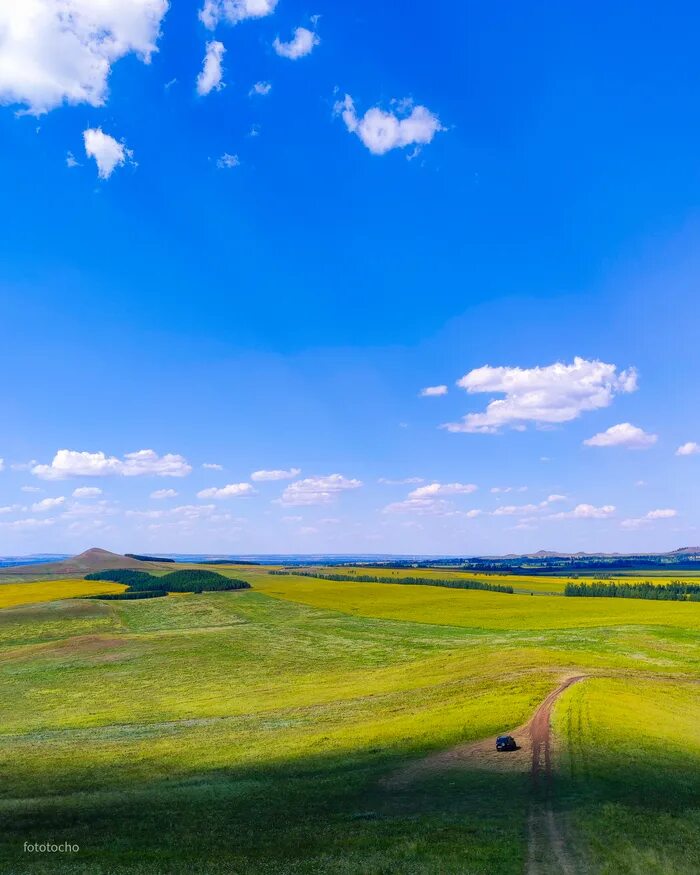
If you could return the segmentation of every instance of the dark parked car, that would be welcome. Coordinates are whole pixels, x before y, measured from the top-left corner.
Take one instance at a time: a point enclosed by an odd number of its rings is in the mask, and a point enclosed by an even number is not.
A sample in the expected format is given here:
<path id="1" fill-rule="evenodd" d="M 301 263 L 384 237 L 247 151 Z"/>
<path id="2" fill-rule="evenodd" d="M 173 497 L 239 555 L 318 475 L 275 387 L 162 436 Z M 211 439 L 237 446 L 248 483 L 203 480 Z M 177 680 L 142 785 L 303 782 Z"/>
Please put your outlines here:
<path id="1" fill-rule="evenodd" d="M 499 736 L 496 740 L 496 749 L 499 751 L 512 751 L 517 750 L 517 745 L 514 738 L 508 735 Z"/>

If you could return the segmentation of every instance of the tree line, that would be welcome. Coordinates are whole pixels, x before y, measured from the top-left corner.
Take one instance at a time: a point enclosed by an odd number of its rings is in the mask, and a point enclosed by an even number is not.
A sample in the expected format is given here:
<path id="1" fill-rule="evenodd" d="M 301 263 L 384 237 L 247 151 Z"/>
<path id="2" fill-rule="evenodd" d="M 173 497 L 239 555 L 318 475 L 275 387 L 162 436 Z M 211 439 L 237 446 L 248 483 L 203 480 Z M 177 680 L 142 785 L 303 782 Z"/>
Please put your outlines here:
<path id="1" fill-rule="evenodd" d="M 169 592 L 192 592 L 196 593 L 218 591 L 230 591 L 250 588 L 250 584 L 244 580 L 228 577 L 212 571 L 193 569 L 183 569 L 160 576 L 153 575 L 146 572 L 129 569 L 113 569 L 88 574 L 84 579 L 121 583 L 128 587 L 125 593 L 119 594 L 125 597 L 137 598 L 139 593 L 149 593 L 146 598 L 154 597 L 153 592 L 165 594 Z"/>
<path id="2" fill-rule="evenodd" d="M 565 585 L 564 595 L 572 597 L 596 597 L 683 601 L 700 601 L 700 585 L 676 581 L 666 584 L 655 584 L 648 581 L 638 583 L 600 583 L 596 582 L 588 583 L 574 583 L 570 582 Z"/>
<path id="3" fill-rule="evenodd" d="M 300 576 L 340 582 L 346 581 L 353 582 L 383 583 L 413 585 L 434 586 L 440 587 L 487 591 L 513 594 L 513 587 L 508 585 L 495 584 L 484 581 L 455 579 L 455 580 L 419 577 L 393 577 L 369 575 L 354 575 L 335 573 L 325 573 L 304 571 L 276 570 L 270 570 L 270 575 L 283 575 Z"/>

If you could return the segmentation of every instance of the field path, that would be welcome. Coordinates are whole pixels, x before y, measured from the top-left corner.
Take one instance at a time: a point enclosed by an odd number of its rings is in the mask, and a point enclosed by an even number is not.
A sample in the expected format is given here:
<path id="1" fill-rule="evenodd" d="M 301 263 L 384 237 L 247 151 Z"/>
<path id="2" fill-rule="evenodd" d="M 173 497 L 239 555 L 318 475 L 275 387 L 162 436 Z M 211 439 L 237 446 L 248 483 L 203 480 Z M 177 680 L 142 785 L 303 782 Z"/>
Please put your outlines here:
<path id="1" fill-rule="evenodd" d="M 551 717 L 554 705 L 562 693 L 573 684 L 584 679 L 585 675 L 567 677 L 540 705 L 527 726 L 531 744 L 531 764 L 530 771 L 532 783 L 530 810 L 528 820 L 528 854 L 527 875 L 548 875 L 555 873 L 574 875 L 578 870 L 559 817 L 555 813 L 552 803 L 553 784 Z"/>
<path id="2" fill-rule="evenodd" d="M 577 875 L 581 870 L 574 858 L 560 818 L 554 811 L 551 717 L 555 704 L 564 691 L 588 676 L 580 674 L 568 676 L 543 700 L 527 723 L 506 733 L 513 735 L 519 746 L 516 752 L 502 753 L 495 751 L 495 737 L 437 752 L 404 767 L 386 778 L 383 783 L 387 789 L 400 791 L 422 777 L 460 766 L 495 771 L 511 771 L 529 772 L 531 780 L 531 795 L 528 819 L 528 844 L 527 875 Z"/>

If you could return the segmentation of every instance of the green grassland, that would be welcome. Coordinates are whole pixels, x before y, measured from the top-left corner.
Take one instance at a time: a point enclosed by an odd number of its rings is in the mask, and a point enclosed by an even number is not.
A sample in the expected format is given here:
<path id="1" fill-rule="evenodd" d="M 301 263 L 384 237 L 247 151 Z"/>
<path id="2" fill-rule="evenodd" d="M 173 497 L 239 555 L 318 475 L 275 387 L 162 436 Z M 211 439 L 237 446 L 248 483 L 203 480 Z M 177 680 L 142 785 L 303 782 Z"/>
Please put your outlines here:
<path id="1" fill-rule="evenodd" d="M 533 793 L 527 772 L 470 762 L 426 774 L 408 785 L 393 785 L 391 775 L 428 754 L 495 735 L 524 723 L 561 678 L 574 672 L 588 675 L 560 698 L 553 717 L 557 744 L 553 807 L 565 830 L 575 872 L 691 874 L 700 870 L 700 647 L 700 603 L 571 598 L 320 580 L 293 576 L 269 576 L 263 568 L 217 566 L 216 571 L 247 579 L 253 590 L 179 595 L 147 601 L 56 600 L 65 581 L 11 585 L 31 588 L 32 603 L 15 601 L 0 611 L 0 873 L 139 873 L 342 873 L 385 875 L 389 873 L 521 873 L 528 870 L 528 819 Z M 27 855 L 23 843 L 66 840 L 81 846 L 75 855 Z"/>

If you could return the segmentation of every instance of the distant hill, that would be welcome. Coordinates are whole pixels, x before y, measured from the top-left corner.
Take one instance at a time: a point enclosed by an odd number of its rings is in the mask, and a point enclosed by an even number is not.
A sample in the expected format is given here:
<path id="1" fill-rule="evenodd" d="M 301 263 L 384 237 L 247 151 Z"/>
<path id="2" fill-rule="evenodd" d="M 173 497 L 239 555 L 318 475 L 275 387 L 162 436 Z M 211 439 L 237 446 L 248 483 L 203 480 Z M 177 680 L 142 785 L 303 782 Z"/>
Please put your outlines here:
<path id="1" fill-rule="evenodd" d="M 31 565 L 20 565 L 3 567 L 1 571 L 3 578 L 8 578 L 14 575 L 20 577 L 34 576 L 39 577 L 49 576 L 74 577 L 82 577 L 87 574 L 100 571 L 119 568 L 147 571 L 159 570 L 160 566 L 155 562 L 143 561 L 99 548 L 91 548 L 76 556 L 58 561 Z"/>

